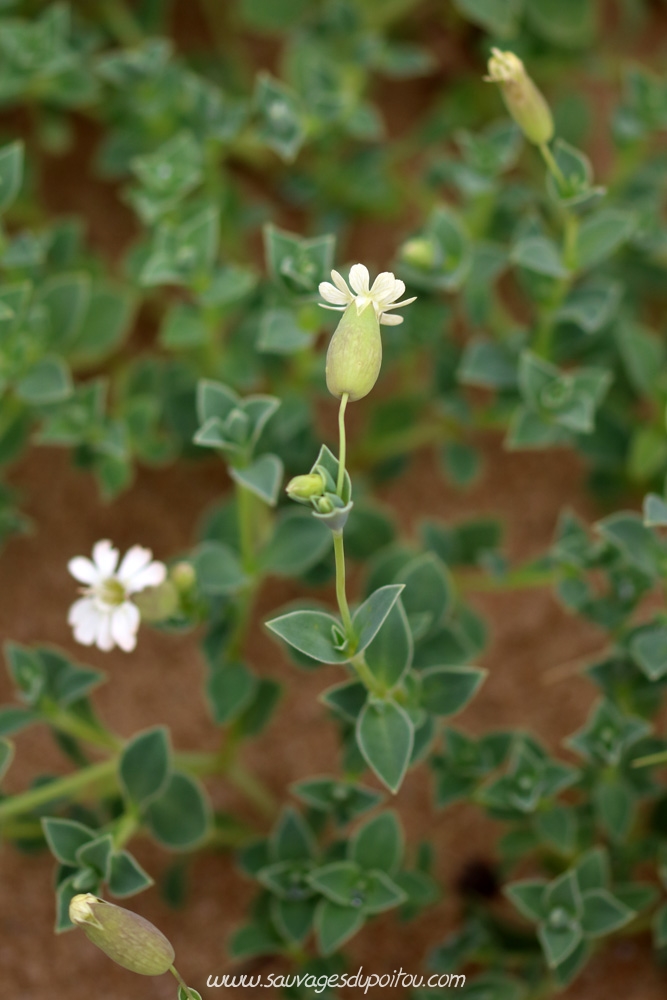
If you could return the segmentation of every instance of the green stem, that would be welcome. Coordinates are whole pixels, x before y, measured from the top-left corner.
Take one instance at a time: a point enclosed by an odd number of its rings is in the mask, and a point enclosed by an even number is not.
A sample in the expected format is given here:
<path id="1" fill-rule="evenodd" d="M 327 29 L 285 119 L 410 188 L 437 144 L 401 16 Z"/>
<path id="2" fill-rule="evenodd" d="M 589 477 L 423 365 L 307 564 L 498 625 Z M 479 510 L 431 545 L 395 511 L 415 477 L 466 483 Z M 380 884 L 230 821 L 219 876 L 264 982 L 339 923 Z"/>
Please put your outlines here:
<path id="1" fill-rule="evenodd" d="M 249 575 L 253 575 L 255 571 L 255 527 L 253 513 L 254 497 L 246 487 L 236 482 L 236 493 L 239 531 L 241 552 L 241 560 L 244 571 Z"/>
<path id="2" fill-rule="evenodd" d="M 522 589 L 528 589 L 553 586 L 559 579 L 554 569 L 528 568 L 518 569 L 497 577 L 486 574 L 476 573 L 455 573 L 454 577 L 457 587 L 464 593 L 506 591 Z"/>
<path id="3" fill-rule="evenodd" d="M 108 750 L 117 751 L 122 747 L 122 740 L 118 737 L 109 732 L 92 725 L 56 705 L 47 702 L 40 705 L 41 709 L 46 721 L 56 729 L 79 740 L 84 741 Z"/>
<path id="4" fill-rule="evenodd" d="M 123 46 L 130 47 L 141 44 L 143 37 L 141 30 L 131 11 L 122 0 L 99 0 L 99 9 L 102 17 L 110 31 Z"/>
<path id="5" fill-rule="evenodd" d="M 336 594 L 338 605 L 346 636 L 349 640 L 353 640 L 353 625 L 346 594 L 346 575 L 343 534 L 341 530 L 338 532 L 333 532 L 336 578 Z"/>
<path id="6" fill-rule="evenodd" d="M 170 971 L 177 981 L 182 989 L 185 991 L 185 995 L 190 999 L 188 1000 L 195 1000 L 192 992 L 180 975 L 176 969 L 174 965 L 171 965 L 168 971 Z"/>
<path id="7" fill-rule="evenodd" d="M 568 186 L 566 180 L 547 143 L 543 143 L 539 147 L 540 152 L 550 172 L 561 188 L 565 189 Z"/>
<path id="8" fill-rule="evenodd" d="M 105 761 L 91 765 L 74 773 L 19 794 L 0 802 L 0 824 L 11 818 L 48 804 L 59 798 L 72 798 L 96 785 L 115 777 L 118 759 L 114 757 Z"/>
<path id="9" fill-rule="evenodd" d="M 260 812 L 268 816 L 275 816 L 278 807 L 273 797 L 263 784 L 255 775 L 248 771 L 238 761 L 234 761 L 229 764 L 225 773 L 229 779 L 245 796 L 251 802 L 255 805 Z"/>
<path id="10" fill-rule="evenodd" d="M 343 393 L 340 403 L 338 420 L 339 428 L 339 461 L 337 483 L 337 494 L 342 500 L 345 477 L 346 457 L 346 441 L 345 412 L 349 397 L 349 393 Z"/>

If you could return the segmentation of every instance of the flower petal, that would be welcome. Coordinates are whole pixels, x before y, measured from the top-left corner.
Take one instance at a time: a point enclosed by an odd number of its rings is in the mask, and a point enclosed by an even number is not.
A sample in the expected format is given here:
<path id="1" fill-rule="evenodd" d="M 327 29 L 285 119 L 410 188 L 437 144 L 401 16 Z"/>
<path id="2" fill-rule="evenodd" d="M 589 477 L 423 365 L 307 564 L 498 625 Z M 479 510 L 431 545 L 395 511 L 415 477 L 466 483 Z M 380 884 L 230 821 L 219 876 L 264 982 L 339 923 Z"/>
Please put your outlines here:
<path id="1" fill-rule="evenodd" d="M 131 652 L 136 646 L 136 635 L 140 622 L 140 614 L 138 608 L 130 602 L 124 602 L 121 606 L 116 608 L 111 615 L 111 635 L 116 644 L 125 652 Z"/>
<path id="2" fill-rule="evenodd" d="M 351 301 L 353 297 L 347 283 L 340 273 L 335 270 L 331 270 L 331 275 L 334 285 L 347 296 L 347 301 Z"/>
<path id="3" fill-rule="evenodd" d="M 95 642 L 98 632 L 101 615 L 93 599 L 83 598 L 74 603 L 70 608 L 68 614 L 68 623 L 73 626 L 74 639 L 81 644 L 89 646 Z"/>
<path id="4" fill-rule="evenodd" d="M 363 294 L 368 295 L 369 291 L 369 285 L 370 277 L 369 272 L 365 265 L 359 263 L 352 266 L 349 275 L 349 283 L 353 290 L 358 294 Z"/>
<path id="5" fill-rule="evenodd" d="M 88 585 L 95 585 L 100 579 L 100 573 L 98 568 L 90 559 L 83 557 L 75 557 L 68 562 L 68 570 L 73 577 L 81 583 Z"/>
<path id="6" fill-rule="evenodd" d="M 383 272 L 378 275 L 373 283 L 371 290 L 371 295 L 375 301 L 380 303 L 394 301 L 404 290 L 404 286 L 402 282 L 398 282 L 392 272 Z M 400 293 L 396 292 L 396 285 L 400 285 L 402 289 Z"/>
<path id="7" fill-rule="evenodd" d="M 392 309 L 401 308 L 410 304 L 416 300 L 416 296 L 397 302 L 392 303 L 387 305 L 383 307 L 383 311 L 394 310 Z"/>
<path id="8" fill-rule="evenodd" d="M 99 613 L 99 617 L 97 629 L 96 644 L 100 650 L 107 652 L 114 648 L 114 641 L 111 630 L 112 613 Z"/>
<path id="9" fill-rule="evenodd" d="M 317 303 L 322 308 L 334 311 L 344 311 L 347 307 L 346 305 L 338 306 L 332 305 L 328 305 L 324 303 Z"/>
<path id="10" fill-rule="evenodd" d="M 395 326 L 399 325 L 403 323 L 404 317 L 384 312 L 380 317 L 379 321 L 381 325 L 391 326 Z"/>
<path id="11" fill-rule="evenodd" d="M 119 551 L 113 547 L 109 540 L 101 540 L 94 545 L 93 552 L 93 560 L 99 571 L 101 578 L 107 578 L 113 575 L 118 563 Z"/>
<path id="12" fill-rule="evenodd" d="M 158 586 L 163 583 L 166 577 L 166 568 L 164 564 L 158 561 L 154 561 L 137 573 L 129 580 L 124 582 L 127 594 L 137 593 L 148 587 L 153 587 Z"/>
<path id="13" fill-rule="evenodd" d="M 152 561 L 152 550 L 136 545 L 129 549 L 123 558 L 116 574 L 117 578 L 124 584 L 129 583 L 132 577 L 146 567 Z"/>
<path id="14" fill-rule="evenodd" d="M 344 292 L 328 282 L 321 282 L 319 286 L 319 294 L 328 302 L 340 305 L 346 305 L 353 299 L 349 291 Z"/>

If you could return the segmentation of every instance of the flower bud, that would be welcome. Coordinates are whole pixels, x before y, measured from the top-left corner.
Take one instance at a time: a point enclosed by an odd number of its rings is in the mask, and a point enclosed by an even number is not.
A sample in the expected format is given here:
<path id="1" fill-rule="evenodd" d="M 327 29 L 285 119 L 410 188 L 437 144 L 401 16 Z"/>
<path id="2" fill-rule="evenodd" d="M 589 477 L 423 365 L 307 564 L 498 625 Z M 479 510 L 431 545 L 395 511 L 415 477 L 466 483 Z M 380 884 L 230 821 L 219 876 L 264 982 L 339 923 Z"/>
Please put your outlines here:
<path id="1" fill-rule="evenodd" d="M 425 237 L 415 237 L 406 241 L 401 248 L 401 257 L 408 264 L 423 270 L 430 270 L 434 268 L 438 261 L 438 250 L 433 240 Z"/>
<path id="2" fill-rule="evenodd" d="M 359 400 L 370 392 L 378 378 L 382 357 L 382 345 L 377 314 L 372 304 L 366 304 L 359 312 L 356 302 L 352 302 L 346 309 L 330 341 L 326 361 L 326 378 L 328 390 L 339 399 L 347 392 L 351 401 Z"/>
<path id="3" fill-rule="evenodd" d="M 508 112 L 521 129 L 528 140 L 538 146 L 550 141 L 554 133 L 554 125 L 550 109 L 544 97 L 527 73 L 522 60 L 511 51 L 501 51 L 494 47 L 488 65 L 489 74 L 485 80 L 498 83 Z"/>
<path id="4" fill-rule="evenodd" d="M 169 572 L 169 578 L 179 593 L 187 593 L 193 588 L 196 582 L 196 573 L 192 564 L 184 560 L 173 565 Z"/>
<path id="5" fill-rule="evenodd" d="M 300 475 L 292 478 L 286 487 L 286 491 L 290 498 L 297 500 L 308 500 L 313 497 L 321 496 L 325 489 L 325 483 L 323 477 L 317 473 L 310 473 L 312 474 Z"/>
<path id="6" fill-rule="evenodd" d="M 171 943 L 154 925 L 136 913 L 87 893 L 74 896 L 69 905 L 70 920 L 84 931 L 89 940 L 120 966 L 141 975 L 157 976 L 169 971 L 174 961 L 175 954 Z"/>
<path id="7" fill-rule="evenodd" d="M 155 587 L 149 588 L 144 591 L 133 596 L 133 601 L 139 609 L 141 618 L 149 622 L 159 622 L 164 621 L 176 613 L 179 607 L 179 598 L 175 586 L 168 578 L 161 584 Z"/>

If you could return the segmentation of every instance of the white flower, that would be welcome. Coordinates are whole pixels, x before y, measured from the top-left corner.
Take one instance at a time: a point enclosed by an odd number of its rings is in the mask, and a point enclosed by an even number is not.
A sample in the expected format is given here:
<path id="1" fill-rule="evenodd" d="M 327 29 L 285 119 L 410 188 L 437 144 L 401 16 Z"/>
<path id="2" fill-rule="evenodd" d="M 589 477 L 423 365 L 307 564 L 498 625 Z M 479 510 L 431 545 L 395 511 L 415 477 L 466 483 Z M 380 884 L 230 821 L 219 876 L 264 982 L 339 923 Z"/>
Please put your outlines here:
<path id="1" fill-rule="evenodd" d="M 349 281 L 352 291 L 338 271 L 332 270 L 331 274 L 334 284 L 323 282 L 318 286 L 320 294 L 330 305 L 320 304 L 323 308 L 344 311 L 352 302 L 356 302 L 358 314 L 369 304 L 373 305 L 380 324 L 387 325 L 398 325 L 403 322 L 403 317 L 392 315 L 388 311 L 411 304 L 415 297 L 396 302 L 405 291 L 405 284 L 390 272 L 382 272 L 376 278 L 371 288 L 369 271 L 363 264 L 357 263 L 350 268 Z"/>
<path id="2" fill-rule="evenodd" d="M 102 651 L 109 651 L 116 645 L 128 653 L 136 647 L 136 635 L 140 621 L 140 612 L 130 597 L 146 588 L 160 585 L 166 577 L 166 567 L 162 563 L 152 560 L 152 551 L 137 545 L 130 548 L 118 567 L 119 553 L 107 539 L 95 543 L 92 560 L 78 556 L 69 561 L 68 570 L 75 579 L 84 585 L 83 596 L 69 608 L 68 623 L 73 626 L 75 641 L 85 645 L 97 645 Z"/>

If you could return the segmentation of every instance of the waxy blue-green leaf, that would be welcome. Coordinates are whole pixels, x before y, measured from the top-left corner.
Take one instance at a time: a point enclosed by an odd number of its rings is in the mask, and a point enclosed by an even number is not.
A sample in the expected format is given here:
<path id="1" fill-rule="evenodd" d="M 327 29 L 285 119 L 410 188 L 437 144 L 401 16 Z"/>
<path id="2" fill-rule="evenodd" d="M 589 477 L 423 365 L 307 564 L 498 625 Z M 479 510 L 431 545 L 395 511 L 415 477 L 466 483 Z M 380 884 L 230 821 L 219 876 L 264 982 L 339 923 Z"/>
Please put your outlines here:
<path id="1" fill-rule="evenodd" d="M 460 712 L 472 698 L 487 675 L 487 670 L 470 667 L 444 667 L 434 666 L 420 672 L 421 683 L 420 704 L 427 712 L 440 716 L 450 716 Z"/>
<path id="2" fill-rule="evenodd" d="M 365 921 L 365 916 L 359 907 L 343 906 L 333 902 L 329 899 L 322 899 L 318 905 L 315 917 L 315 927 L 319 952 L 326 956 L 334 953 L 353 936 L 359 931 Z"/>
<path id="3" fill-rule="evenodd" d="M 404 835 L 398 816 L 392 810 L 387 810 L 368 820 L 355 831 L 348 844 L 348 858 L 362 869 L 379 869 L 393 875 L 401 865 L 404 851 Z"/>
<path id="4" fill-rule="evenodd" d="M 150 801 L 145 813 L 147 826 L 157 841 L 173 850 L 187 850 L 196 846 L 204 840 L 209 830 L 211 821 L 211 808 L 205 792 L 200 783 L 190 776 L 180 772 L 173 772 L 165 789 L 158 797 Z"/>
<path id="5" fill-rule="evenodd" d="M 16 141 L 0 148 L 0 212 L 4 211 L 12 204 L 19 192 L 23 180 L 24 146 L 23 141 Z"/>
<path id="6" fill-rule="evenodd" d="M 45 356 L 31 367 L 20 379 L 16 385 L 15 390 L 18 397 L 23 401 L 32 405 L 39 406 L 60 402 L 68 398 L 73 390 L 71 375 L 66 365 L 58 356 Z"/>
<path id="7" fill-rule="evenodd" d="M 96 832 L 90 828 L 76 821 L 52 817 L 46 817 L 41 820 L 44 834 L 48 845 L 52 853 L 60 863 L 73 867 L 78 867 L 77 853 L 81 847 L 88 844 L 96 838 Z"/>
<path id="8" fill-rule="evenodd" d="M 9 741 L 3 738 L 0 738 L 0 783 L 1 783 L 12 761 L 14 753 L 14 745 Z"/>
<path id="9" fill-rule="evenodd" d="M 123 850 L 112 855 L 110 862 L 109 889 L 112 895 L 118 898 L 126 898 L 144 890 L 153 884 L 153 880 L 129 852 Z"/>
<path id="10" fill-rule="evenodd" d="M 230 662 L 224 661 L 212 669 L 206 684 L 206 694 L 213 718 L 217 725 L 226 725 L 239 715 L 250 703 L 257 690 L 257 678 L 242 662 Z"/>
<path id="11" fill-rule="evenodd" d="M 356 739 L 358 747 L 366 762 L 386 787 L 394 793 L 398 790 L 406 773 L 412 751 L 414 740 L 414 725 L 405 710 L 393 701 L 382 701 L 372 698 L 365 706 L 357 720 L 356 727 Z"/>
<path id="12" fill-rule="evenodd" d="M 283 477 L 284 469 L 282 461 L 277 455 L 265 454 L 247 466 L 240 468 L 231 467 L 228 471 L 234 480 L 270 506 L 275 506 Z"/>
<path id="13" fill-rule="evenodd" d="M 296 510 L 286 512 L 280 517 L 270 540 L 260 556 L 260 563 L 266 572 L 282 576 L 299 576 L 317 563 L 330 550 L 332 543 L 332 533 L 326 526 L 305 512 Z"/>
<path id="14" fill-rule="evenodd" d="M 393 606 L 379 630 L 364 652 L 366 662 L 374 677 L 387 691 L 398 685 L 411 666 L 413 651 L 413 637 L 400 597 Z"/>
<path id="15" fill-rule="evenodd" d="M 221 542 L 213 541 L 206 541 L 195 549 L 191 557 L 196 574 L 198 586 L 204 594 L 214 596 L 233 594 L 242 589 L 248 582 L 237 554 L 231 547 Z"/>
<path id="16" fill-rule="evenodd" d="M 161 725 L 135 735 L 124 747 L 120 760 L 118 773 L 122 788 L 130 802 L 137 806 L 143 806 L 159 797 L 165 790 L 169 781 L 171 770 L 171 751 L 168 730 Z"/>

